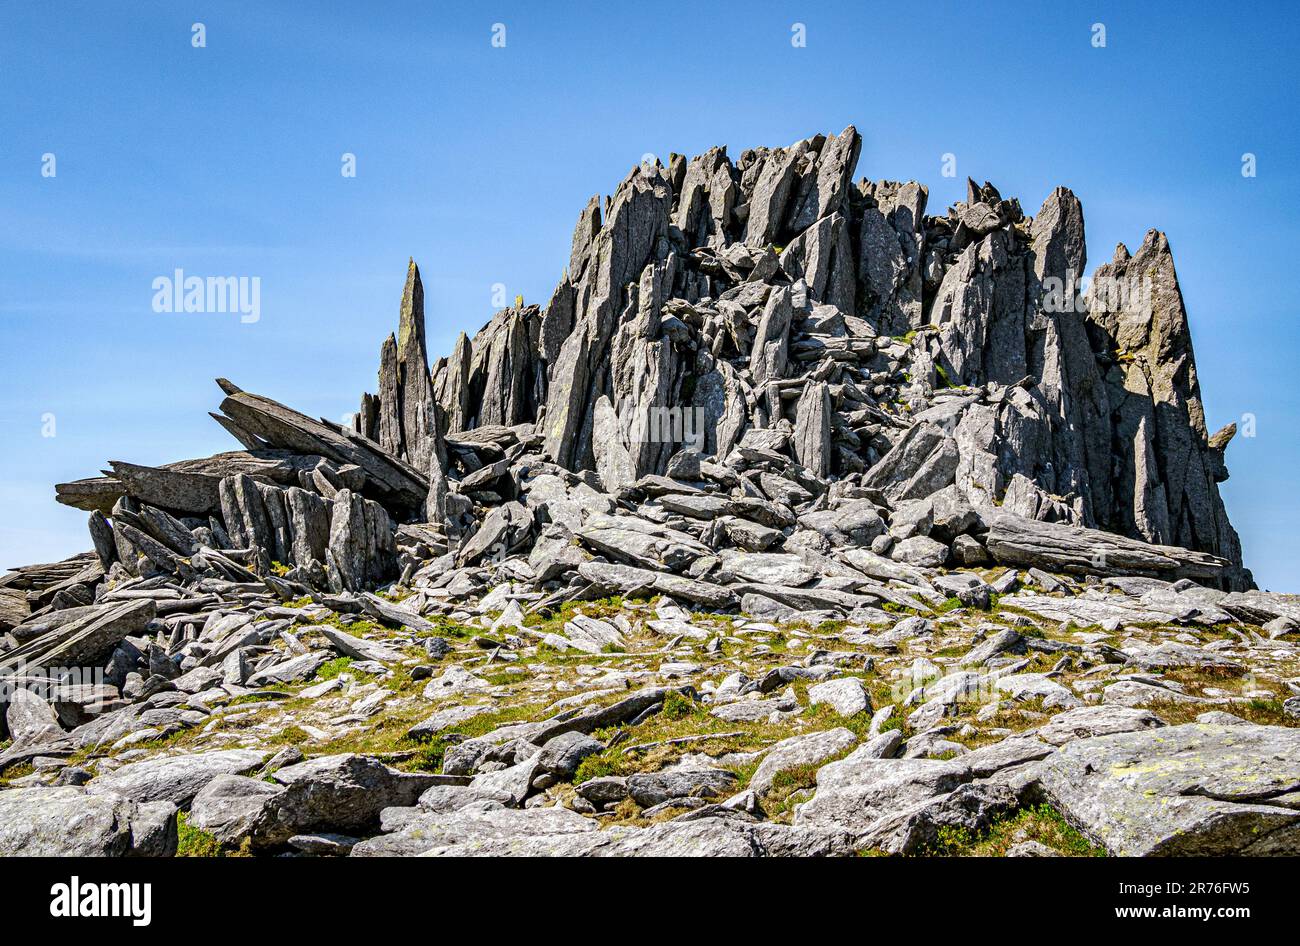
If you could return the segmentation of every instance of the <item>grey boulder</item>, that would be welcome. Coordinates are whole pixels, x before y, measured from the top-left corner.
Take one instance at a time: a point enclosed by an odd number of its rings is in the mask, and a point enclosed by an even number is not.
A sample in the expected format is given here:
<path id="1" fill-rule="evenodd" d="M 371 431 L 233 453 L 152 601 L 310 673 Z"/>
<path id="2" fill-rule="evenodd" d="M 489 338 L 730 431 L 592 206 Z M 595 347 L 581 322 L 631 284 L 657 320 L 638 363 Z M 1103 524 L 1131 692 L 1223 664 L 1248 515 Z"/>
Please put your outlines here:
<path id="1" fill-rule="evenodd" d="M 749 788 L 761 796 L 772 790 L 775 778 L 780 772 L 820 763 L 853 747 L 857 741 L 855 734 L 847 728 L 837 728 L 831 730 L 792 737 L 782 740 L 771 747 L 750 780 Z"/>
<path id="2" fill-rule="evenodd" d="M 268 798 L 251 831 L 253 847 L 263 849 L 282 845 L 295 835 L 328 830 L 344 832 L 361 831 L 372 826 L 384 808 L 412 806 L 426 789 L 442 781 L 440 776 L 399 772 L 367 756 L 344 754 L 317 758 L 278 770 L 273 777 L 286 791 Z"/>
<path id="3" fill-rule="evenodd" d="M 231 774 L 225 774 L 213 779 L 193 800 L 188 820 L 190 824 L 212 835 L 222 844 L 237 845 L 248 835 L 268 798 L 285 792 L 283 787 L 261 779 Z"/>
<path id="4" fill-rule="evenodd" d="M 95 778 L 85 787 L 88 795 L 114 794 L 142 802 L 166 801 L 179 808 L 187 808 L 197 794 L 214 779 L 223 774 L 245 774 L 260 766 L 266 757 L 265 753 L 253 750 L 233 749 L 153 758 L 125 765 L 113 772 Z"/>
<path id="5" fill-rule="evenodd" d="M 1077 739 L 1131 732 L 1136 732 L 1163 727 L 1165 722 L 1149 710 L 1110 704 L 1079 707 L 1056 715 L 1037 731 L 1038 737 L 1049 744 L 1060 746 Z"/>
<path id="6" fill-rule="evenodd" d="M 682 798 L 703 798 L 714 797 L 724 794 L 735 786 L 737 779 L 735 773 L 722 769 L 694 769 L 690 770 L 668 770 L 652 773 L 638 773 L 629 777 L 627 783 L 628 791 L 634 801 L 643 808 L 649 808 L 670 800 Z"/>
<path id="7" fill-rule="evenodd" d="M 90 857 L 165 856 L 176 852 L 176 808 L 165 802 L 141 803 L 115 794 L 91 794 L 79 787 L 66 786 L 49 788 L 25 788 L 0 791 L 0 856 Z"/>
<path id="8" fill-rule="evenodd" d="M 1292 806 L 1300 785 L 1300 729 L 1255 725 L 1221 726 L 1196 723 L 1085 739 L 1070 743 L 1040 764 L 1040 784 L 1045 795 L 1073 825 L 1118 856 L 1174 855 L 1300 855 L 1300 811 Z"/>

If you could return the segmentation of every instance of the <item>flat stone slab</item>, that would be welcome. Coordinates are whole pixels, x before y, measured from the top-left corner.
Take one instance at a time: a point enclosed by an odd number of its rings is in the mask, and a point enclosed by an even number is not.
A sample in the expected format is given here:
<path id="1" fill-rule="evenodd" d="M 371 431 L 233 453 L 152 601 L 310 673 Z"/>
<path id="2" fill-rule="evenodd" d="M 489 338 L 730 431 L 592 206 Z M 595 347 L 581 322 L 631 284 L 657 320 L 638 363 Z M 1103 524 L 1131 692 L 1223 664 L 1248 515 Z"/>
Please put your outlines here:
<path id="1" fill-rule="evenodd" d="M 840 716 L 847 717 L 863 712 L 870 712 L 872 708 L 870 697 L 860 679 L 852 677 L 846 677 L 817 684 L 809 688 L 808 695 L 811 706 L 828 705 Z"/>
<path id="2" fill-rule="evenodd" d="M 125 765 L 113 772 L 95 778 L 86 787 L 87 795 L 115 794 L 140 802 L 166 801 L 178 807 L 187 807 L 201 790 L 214 779 L 223 774 L 244 775 L 261 765 L 268 753 L 256 750 L 232 749 L 189 754 L 156 757 Z"/>
<path id="3" fill-rule="evenodd" d="M 1082 706 L 1059 714 L 1038 730 L 1037 736 L 1045 742 L 1059 746 L 1074 740 L 1164 727 L 1165 723 L 1153 713 L 1147 710 L 1116 705 Z"/>
<path id="4" fill-rule="evenodd" d="M 1252 725 L 1223 726 L 1196 723 L 1085 739 L 1070 743 L 1040 763 L 1040 782 L 1047 797 L 1071 823 L 1116 855 L 1300 855 L 1300 810 L 1291 807 L 1300 788 L 1300 729 Z"/>
<path id="5" fill-rule="evenodd" d="M 1000 604 L 1026 611 L 1053 622 L 1071 622 L 1079 626 L 1098 625 L 1108 621 L 1123 623 L 1174 623 L 1177 619 L 1176 613 L 1142 606 L 1134 600 L 1118 595 L 1111 595 L 1094 597 L 1056 598 L 1045 595 L 1022 594 L 1002 598 Z"/>
<path id="6" fill-rule="evenodd" d="M 90 794 L 80 787 L 65 786 L 48 788 L 36 787 L 0 791 L 0 857 L 75 857 L 170 856 L 176 849 L 175 807 L 165 802 L 141 803 L 114 793 Z"/>
<path id="7" fill-rule="evenodd" d="M 895 812 L 952 791 L 972 778 L 971 768 L 962 760 L 896 759 L 873 758 L 866 746 L 842 759 L 824 766 L 817 772 L 817 787 L 815 796 L 796 810 L 795 825 L 842 829 L 852 832 L 866 832 L 877 821 Z"/>

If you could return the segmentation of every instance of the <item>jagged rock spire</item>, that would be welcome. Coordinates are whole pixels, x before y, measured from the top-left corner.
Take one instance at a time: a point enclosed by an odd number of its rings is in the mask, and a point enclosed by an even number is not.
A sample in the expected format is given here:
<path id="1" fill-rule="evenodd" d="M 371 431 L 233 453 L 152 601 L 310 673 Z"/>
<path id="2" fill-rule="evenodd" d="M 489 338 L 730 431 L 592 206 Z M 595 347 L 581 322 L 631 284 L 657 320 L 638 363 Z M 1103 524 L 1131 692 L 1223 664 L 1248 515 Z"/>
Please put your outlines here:
<path id="1" fill-rule="evenodd" d="M 1089 292 L 1089 320 L 1111 362 L 1105 379 L 1117 421 L 1115 435 L 1117 467 L 1116 496 L 1124 500 L 1116 510 L 1117 521 L 1110 524 L 1154 541 L 1201 549 L 1237 562 L 1241 556 L 1239 538 L 1229 522 L 1216 484 L 1228 477 L 1222 456 L 1236 426 L 1208 438 L 1187 315 L 1166 234 L 1152 229 L 1131 259 L 1120 255 L 1096 271 Z"/>
<path id="2" fill-rule="evenodd" d="M 377 443 L 389 453 L 406 461 L 421 472 L 428 469 L 431 454 L 445 450 L 440 444 L 441 435 L 427 353 L 423 289 L 418 268 L 413 259 L 409 263 L 399 313 L 398 331 L 385 339 L 381 347 L 377 395 L 363 394 L 360 410 L 353 420 L 354 430 Z"/>
<path id="3" fill-rule="evenodd" d="M 637 280 L 648 261 L 667 257 L 666 239 L 672 191 L 660 168 L 637 168 L 631 172 L 612 196 L 603 225 L 592 239 L 581 282 L 577 287 L 578 309 L 572 332 L 562 346 L 550 373 L 544 432 L 546 450 L 558 463 L 590 468 L 593 462 L 591 438 L 594 403 L 606 387 L 608 348 L 623 309 L 626 287 Z M 585 213 L 578 226 L 584 230 L 589 224 Z M 575 248 L 580 238 L 575 234 Z"/>
<path id="4" fill-rule="evenodd" d="M 424 295 L 418 267 L 410 260 L 402 298 L 396 346 L 397 390 L 402 427 L 402 440 L 405 459 L 418 469 L 426 469 L 437 438 L 437 419 L 435 415 L 425 337 Z"/>

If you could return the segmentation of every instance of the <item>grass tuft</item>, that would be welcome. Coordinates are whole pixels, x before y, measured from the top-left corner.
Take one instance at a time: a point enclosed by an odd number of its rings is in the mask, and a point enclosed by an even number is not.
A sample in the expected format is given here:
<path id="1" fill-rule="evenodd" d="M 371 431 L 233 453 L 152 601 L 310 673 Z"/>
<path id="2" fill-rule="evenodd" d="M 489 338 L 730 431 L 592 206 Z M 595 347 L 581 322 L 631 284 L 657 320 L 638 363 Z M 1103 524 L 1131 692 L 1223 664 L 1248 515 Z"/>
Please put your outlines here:
<path id="1" fill-rule="evenodd" d="M 177 825 L 178 843 L 176 853 L 177 857 L 207 858 L 216 857 L 247 857 L 251 855 L 247 841 L 237 849 L 224 845 L 211 834 L 189 823 L 188 813 L 182 812 L 177 815 Z"/>
<path id="2" fill-rule="evenodd" d="M 1057 810 L 1046 802 L 1021 809 L 996 821 L 983 831 L 977 833 L 957 826 L 940 826 L 936 841 L 921 853 L 927 855 L 966 857 L 1004 856 L 1013 845 L 1026 841 L 1037 841 L 1066 857 L 1103 857 L 1107 854 L 1069 824 Z"/>

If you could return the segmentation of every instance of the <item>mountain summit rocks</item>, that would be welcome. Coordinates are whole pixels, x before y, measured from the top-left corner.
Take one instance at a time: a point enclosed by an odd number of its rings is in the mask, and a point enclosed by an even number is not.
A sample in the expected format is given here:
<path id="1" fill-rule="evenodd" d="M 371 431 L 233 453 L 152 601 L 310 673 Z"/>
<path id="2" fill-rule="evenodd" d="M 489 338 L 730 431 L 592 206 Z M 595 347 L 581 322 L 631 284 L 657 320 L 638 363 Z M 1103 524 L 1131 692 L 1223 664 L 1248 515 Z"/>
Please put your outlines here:
<path id="1" fill-rule="evenodd" d="M 725 465 L 751 430 L 820 483 L 878 485 L 892 497 L 921 498 L 954 482 L 974 507 L 1111 532 L 1140 541 L 1186 548 L 1228 561 L 1220 583 L 1238 589 L 1251 586 L 1216 485 L 1228 476 L 1222 455 L 1232 432 L 1207 435 L 1186 315 L 1166 238 L 1152 230 L 1135 257 L 1123 248 L 1095 274 L 1086 297 L 1077 292 L 1086 267 L 1083 210 L 1073 192 L 1057 187 L 1033 218 L 990 185 L 969 182 L 967 199 L 942 216 L 925 216 L 927 190 L 919 184 L 849 182 L 861 144 L 852 126 L 836 137 L 816 136 L 784 149 L 745 151 L 734 165 L 724 149 L 634 169 L 602 207 L 594 198 L 578 219 L 568 271 L 546 306 L 504 309 L 479 333 L 432 366 L 435 421 L 425 420 L 428 385 L 409 366 L 423 338 L 419 273 L 409 273 L 400 332 L 411 340 L 399 358 L 385 342 L 378 395 L 364 397 L 355 430 L 422 470 L 427 460 L 422 439 L 406 446 L 405 424 L 418 423 L 453 435 L 487 427 L 533 424 L 545 458 L 613 493 L 648 475 L 664 475 L 675 452 L 693 446 Z M 943 431 L 933 460 L 889 456 L 923 421 Z M 474 464 L 461 449 L 451 459 L 465 477 L 480 472 Z M 901 487 L 920 463 L 928 473 L 915 488 Z"/>
<path id="2" fill-rule="evenodd" d="M 1054 189 L 1034 217 L 986 182 L 941 215 L 929 215 L 923 184 L 852 181 L 862 141 L 855 128 L 729 157 L 725 148 L 633 168 L 609 198 L 592 197 L 578 217 L 564 273 L 547 305 L 512 305 L 430 363 L 420 268 L 409 262 L 395 331 L 380 344 L 378 381 L 348 425 L 311 418 L 222 378 L 218 422 L 243 449 L 154 467 L 112 460 L 103 475 L 56 486 L 57 500 L 87 511 L 92 551 L 0 577 L 0 808 L 8 812 L 0 853 L 170 853 L 199 830 L 216 846 L 296 854 L 826 854 L 931 851 L 957 828 L 979 845 L 1005 820 L 1049 805 L 1081 840 L 1119 853 L 1297 851 L 1291 783 L 1281 768 L 1261 795 L 1239 776 L 1253 752 L 1294 757 L 1300 702 L 1297 598 L 1255 590 L 1218 492 L 1234 427 L 1207 434 L 1186 314 L 1167 240 L 1158 231 L 1098 269 L 1085 294 L 1084 210 L 1069 189 Z M 1093 759 L 1138 770 L 1149 757 L 1151 790 L 1179 803 L 1150 813 L 1122 778 L 1097 776 Z M 42 810 L 45 799 L 86 829 L 62 839 Z M 1229 786 L 1210 799 L 1182 800 L 1210 780 Z"/>

